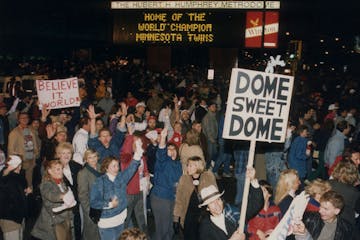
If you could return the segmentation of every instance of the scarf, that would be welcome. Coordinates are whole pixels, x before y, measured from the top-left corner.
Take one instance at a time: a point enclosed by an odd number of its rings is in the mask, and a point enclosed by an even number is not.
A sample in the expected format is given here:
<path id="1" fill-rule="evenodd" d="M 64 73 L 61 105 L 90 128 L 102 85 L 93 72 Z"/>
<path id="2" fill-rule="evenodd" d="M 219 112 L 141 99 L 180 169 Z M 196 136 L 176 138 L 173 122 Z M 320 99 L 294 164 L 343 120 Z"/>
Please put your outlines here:
<path id="1" fill-rule="evenodd" d="M 63 179 L 62 178 L 56 179 L 58 178 L 52 178 L 54 182 L 58 185 L 61 184 L 61 183 Z"/>
<path id="2" fill-rule="evenodd" d="M 99 177 L 103 174 L 97 171 L 97 170 L 93 168 L 89 165 L 86 163 L 85 166 L 85 168 L 89 171 L 94 175 L 97 177 Z"/>

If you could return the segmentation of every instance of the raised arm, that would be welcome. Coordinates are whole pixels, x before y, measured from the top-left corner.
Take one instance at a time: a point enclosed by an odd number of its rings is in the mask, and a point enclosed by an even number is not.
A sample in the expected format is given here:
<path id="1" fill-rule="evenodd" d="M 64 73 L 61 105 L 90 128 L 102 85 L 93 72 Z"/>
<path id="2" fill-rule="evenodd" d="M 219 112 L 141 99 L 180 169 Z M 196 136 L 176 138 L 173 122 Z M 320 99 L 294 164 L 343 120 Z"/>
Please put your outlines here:
<path id="1" fill-rule="evenodd" d="M 128 168 L 118 174 L 118 176 L 122 178 L 120 181 L 123 182 L 128 183 L 133 176 L 137 169 L 140 164 L 140 161 L 143 155 L 144 150 L 142 148 L 142 142 L 140 138 L 138 138 L 135 142 L 135 150 L 134 152 L 133 159 Z"/>
<path id="2" fill-rule="evenodd" d="M 96 118 L 101 114 L 96 114 L 95 111 L 95 109 L 93 105 L 90 105 L 87 110 L 87 112 L 89 116 L 91 123 L 90 121 L 91 125 L 90 134 L 90 139 L 91 137 L 93 138 L 97 136 L 96 129 L 96 124 L 95 126 L 96 121 Z"/>
<path id="3" fill-rule="evenodd" d="M 166 146 L 166 139 L 168 132 L 168 130 L 166 126 L 161 132 L 159 147 L 160 149 L 164 149 Z"/>
<path id="4" fill-rule="evenodd" d="M 246 175 L 250 178 L 250 187 L 249 192 L 247 209 L 246 214 L 246 221 L 250 220 L 253 217 L 263 208 L 264 204 L 263 192 L 262 191 L 257 179 L 255 177 L 255 169 L 252 167 L 248 168 L 247 171 Z"/>

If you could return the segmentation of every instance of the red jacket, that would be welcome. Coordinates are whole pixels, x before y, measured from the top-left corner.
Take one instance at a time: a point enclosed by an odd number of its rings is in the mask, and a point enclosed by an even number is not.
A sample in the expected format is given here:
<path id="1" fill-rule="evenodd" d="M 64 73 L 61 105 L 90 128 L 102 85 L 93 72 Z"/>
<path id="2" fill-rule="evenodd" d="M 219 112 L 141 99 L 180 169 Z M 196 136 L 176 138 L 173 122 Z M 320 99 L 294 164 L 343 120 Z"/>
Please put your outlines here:
<path id="1" fill-rule="evenodd" d="M 259 240 L 259 238 L 257 234 L 256 235 L 257 230 L 260 230 L 264 232 L 264 233 L 269 230 L 274 229 L 280 221 L 281 217 L 281 212 L 279 207 L 275 205 L 271 205 L 266 212 L 263 208 L 254 218 L 253 218 L 249 221 L 248 226 L 248 233 L 250 233 L 250 238 L 248 239 L 255 240 Z"/>
<path id="2" fill-rule="evenodd" d="M 140 165 L 138 169 L 127 185 L 127 194 L 133 195 L 136 194 L 140 193 L 140 172 L 142 172 L 143 176 L 148 176 L 148 171 L 145 157 L 143 156 L 141 160 L 142 163 Z M 133 139 L 134 139 L 133 135 L 127 135 L 124 141 L 123 145 L 121 149 L 120 154 L 121 169 L 124 170 L 129 166 L 133 158 Z"/>

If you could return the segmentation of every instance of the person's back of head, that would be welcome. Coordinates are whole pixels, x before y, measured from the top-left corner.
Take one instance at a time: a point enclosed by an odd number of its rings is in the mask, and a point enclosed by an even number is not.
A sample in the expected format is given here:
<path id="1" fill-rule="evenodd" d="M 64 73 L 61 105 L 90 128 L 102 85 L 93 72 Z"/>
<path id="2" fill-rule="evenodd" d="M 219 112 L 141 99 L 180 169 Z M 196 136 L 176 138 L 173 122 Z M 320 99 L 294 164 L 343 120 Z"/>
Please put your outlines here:
<path id="1" fill-rule="evenodd" d="M 139 229 L 137 228 L 128 228 L 130 229 L 125 229 L 122 233 L 119 239 L 120 240 L 147 240 L 146 234 Z"/>
<path id="2" fill-rule="evenodd" d="M 320 179 L 315 179 L 307 186 L 305 188 L 306 193 L 308 194 L 316 200 L 318 201 L 324 193 L 329 192 L 327 191 L 331 190 L 331 186 L 328 181 L 327 181 Z"/>
<path id="3" fill-rule="evenodd" d="M 345 184 L 352 185 L 352 186 L 357 182 L 359 181 L 359 174 L 358 170 L 356 166 L 353 162 L 348 160 L 343 160 L 345 161 L 340 161 L 338 165 L 335 168 L 331 176 L 337 181 Z"/>
<path id="4" fill-rule="evenodd" d="M 294 169 L 287 169 L 283 171 L 282 171 L 279 178 L 276 188 L 274 202 L 277 206 L 285 196 L 288 195 L 291 190 L 295 190 L 296 186 L 298 187 L 298 185 L 299 179 L 297 171 Z"/>
<path id="5" fill-rule="evenodd" d="M 349 127 L 349 125 L 347 121 L 345 120 L 343 120 L 339 122 L 336 127 L 338 131 L 339 130 L 341 132 L 342 132 Z"/>

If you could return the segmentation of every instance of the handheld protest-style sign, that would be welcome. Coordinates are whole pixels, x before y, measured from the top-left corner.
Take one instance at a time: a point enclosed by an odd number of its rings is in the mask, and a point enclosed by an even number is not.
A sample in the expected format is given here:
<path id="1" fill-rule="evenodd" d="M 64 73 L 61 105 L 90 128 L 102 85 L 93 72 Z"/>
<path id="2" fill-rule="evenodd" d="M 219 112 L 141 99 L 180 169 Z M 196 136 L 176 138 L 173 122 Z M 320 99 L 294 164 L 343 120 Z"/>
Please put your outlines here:
<path id="1" fill-rule="evenodd" d="M 286 134 L 287 124 L 293 86 L 293 77 L 285 75 L 266 73 L 257 71 L 242 69 L 233 69 L 232 72 L 228 96 L 223 135 L 224 138 L 228 139 L 270 142 L 284 142 Z"/>
<path id="2" fill-rule="evenodd" d="M 223 138 L 237 140 L 250 140 L 250 145 L 248 161 L 247 167 L 252 167 L 255 153 L 256 141 L 269 142 L 284 142 L 286 134 L 288 118 L 290 107 L 294 77 L 290 76 L 256 71 L 244 69 L 234 68 L 231 75 L 223 133 Z M 250 184 L 250 179 L 246 177 L 244 188 L 239 225 L 239 231 L 243 233 L 245 225 L 245 219 L 247 207 Z"/>
<path id="3" fill-rule="evenodd" d="M 40 109 L 44 106 L 48 109 L 55 109 L 71 107 L 80 106 L 79 87 L 77 78 L 66 78 L 68 79 L 50 80 L 36 80 L 36 85 Z"/>

